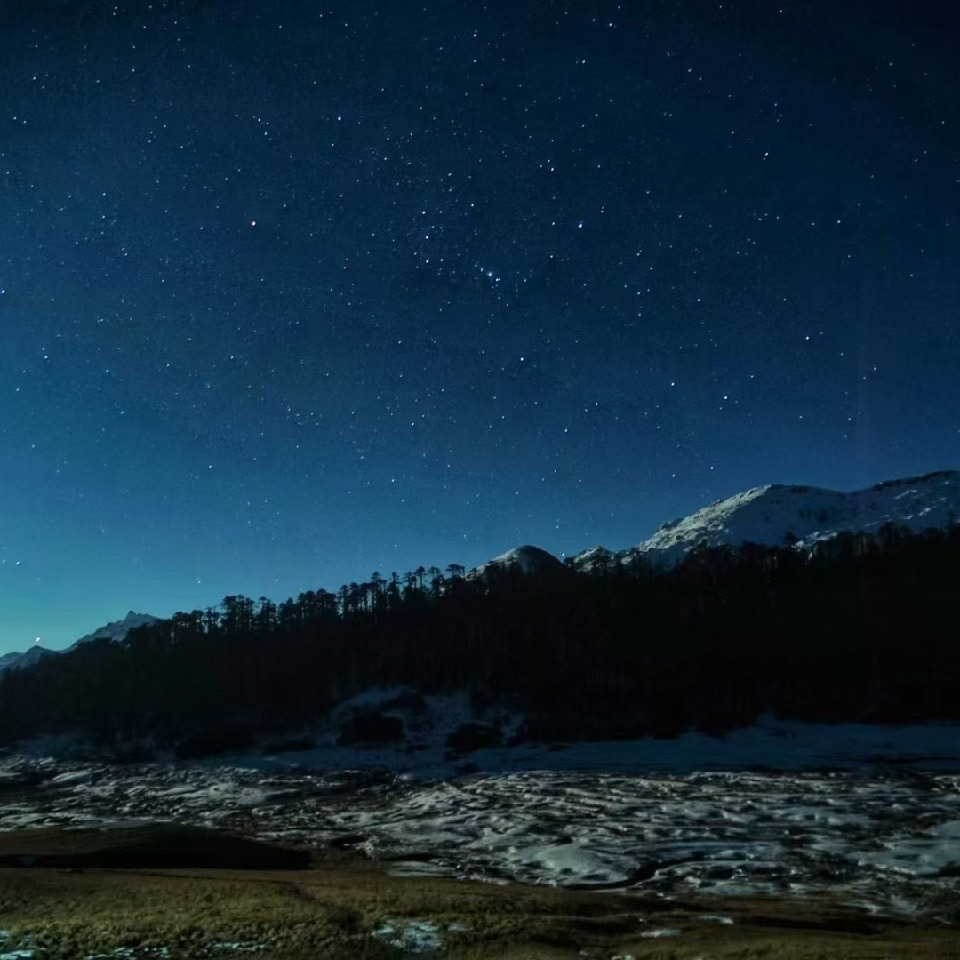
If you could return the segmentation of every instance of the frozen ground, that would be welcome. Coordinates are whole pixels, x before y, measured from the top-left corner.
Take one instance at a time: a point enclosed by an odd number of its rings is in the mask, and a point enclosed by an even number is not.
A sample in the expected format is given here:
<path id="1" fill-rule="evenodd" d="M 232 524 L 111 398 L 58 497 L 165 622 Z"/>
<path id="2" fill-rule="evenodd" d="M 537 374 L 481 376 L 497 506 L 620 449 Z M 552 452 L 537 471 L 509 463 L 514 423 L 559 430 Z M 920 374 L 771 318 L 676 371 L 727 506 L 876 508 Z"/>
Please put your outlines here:
<path id="1" fill-rule="evenodd" d="M 639 776 L 543 773 L 499 775 L 425 785 L 397 796 L 384 808 L 340 812 L 336 823 L 364 839 L 360 847 L 373 856 L 400 858 L 394 869 L 415 874 L 428 870 L 461 876 L 597 888 L 627 887 L 666 895 L 843 892 L 849 899 L 882 910 L 922 910 L 942 893 L 956 892 L 960 865 L 960 793 L 956 776 L 868 777 L 846 774 L 749 774 L 745 773 Z"/>
<path id="2" fill-rule="evenodd" d="M 440 755 L 427 757 L 417 769 L 417 752 L 330 748 L 305 754 L 235 758 L 229 765 L 172 763 L 129 766 L 21 755 L 0 758 L 0 830 L 45 826 L 107 825 L 162 820 L 228 828 L 256 837 L 282 839 L 296 845 L 346 849 L 390 863 L 394 872 L 603 889 L 629 889 L 668 896 L 757 894 L 839 894 L 845 901 L 883 912 L 940 914 L 945 904 L 960 902 L 960 737 L 956 728 L 818 728 L 772 724 L 718 741 L 690 736 L 681 740 L 481 751 L 464 758 L 484 771 L 452 778 Z"/>

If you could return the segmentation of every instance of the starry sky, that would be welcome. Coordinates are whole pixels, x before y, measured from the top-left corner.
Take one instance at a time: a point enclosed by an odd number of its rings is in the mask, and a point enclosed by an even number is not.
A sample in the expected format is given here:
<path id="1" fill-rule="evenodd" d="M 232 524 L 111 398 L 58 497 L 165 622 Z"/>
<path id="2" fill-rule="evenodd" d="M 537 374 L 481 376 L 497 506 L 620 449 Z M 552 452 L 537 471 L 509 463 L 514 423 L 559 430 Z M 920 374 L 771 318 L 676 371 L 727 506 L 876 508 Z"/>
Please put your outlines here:
<path id="1" fill-rule="evenodd" d="M 847 489 L 960 464 L 960 81 L 951 4 L 886 0 L 634 0 L 419 1 L 321 0 L 5 0 L 0 18 L 0 653 L 42 642 L 55 649 L 132 608 L 165 616 L 237 593 L 275 598 L 432 564 L 472 566 L 523 542 L 567 555 L 598 543 L 621 549 L 710 501 L 771 481 Z"/>

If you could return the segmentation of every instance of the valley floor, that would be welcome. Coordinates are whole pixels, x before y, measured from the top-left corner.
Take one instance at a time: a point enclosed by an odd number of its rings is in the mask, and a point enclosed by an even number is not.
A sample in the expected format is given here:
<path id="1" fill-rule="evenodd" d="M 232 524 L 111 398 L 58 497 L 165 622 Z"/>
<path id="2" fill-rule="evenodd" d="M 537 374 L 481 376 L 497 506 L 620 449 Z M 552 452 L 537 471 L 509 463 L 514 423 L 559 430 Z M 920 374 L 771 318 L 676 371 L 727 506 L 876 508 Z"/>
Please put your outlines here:
<path id="1" fill-rule="evenodd" d="M 0 759 L 0 923 L 11 937 L 0 956 L 91 956 L 129 945 L 126 955 L 187 956 L 249 951 L 268 956 L 322 955 L 339 937 L 352 946 L 330 956 L 399 956 L 420 951 L 450 957 L 572 957 L 571 943 L 588 956 L 960 957 L 960 803 L 960 774 L 917 770 L 785 772 L 602 773 L 565 770 L 477 774 L 442 780 L 417 780 L 385 770 L 333 771 L 230 765 L 171 763 L 130 765 L 9 755 Z M 240 837 L 309 855 L 314 871 L 224 874 L 219 868 L 238 865 L 236 848 L 169 833 L 170 829 L 203 829 L 203 837 Z M 119 862 L 102 853 L 109 845 L 127 844 L 124 863 L 139 873 L 103 872 Z M 551 904 L 546 926 L 522 912 Z M 164 850 L 194 851 L 189 863 L 161 855 Z M 277 926 L 278 896 L 294 914 Z M 246 902 L 242 917 L 223 903 Z M 178 864 L 194 868 L 191 874 L 169 874 Z M 776 952 L 774 945 L 790 942 L 792 952 Z M 190 905 L 167 910 L 185 896 Z"/>

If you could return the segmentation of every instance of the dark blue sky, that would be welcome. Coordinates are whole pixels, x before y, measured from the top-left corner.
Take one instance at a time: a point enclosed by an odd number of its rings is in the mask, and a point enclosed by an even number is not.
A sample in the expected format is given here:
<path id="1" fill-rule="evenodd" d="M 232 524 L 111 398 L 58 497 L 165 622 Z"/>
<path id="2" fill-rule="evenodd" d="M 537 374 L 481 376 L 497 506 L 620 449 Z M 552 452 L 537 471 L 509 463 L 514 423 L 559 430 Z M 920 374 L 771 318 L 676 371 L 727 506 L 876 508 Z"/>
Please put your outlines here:
<path id="1" fill-rule="evenodd" d="M 745 488 L 779 480 L 851 489 L 887 478 L 960 465 L 960 82 L 950 4 L 865 2 L 423 2 L 24 0 L 0 8 L 0 561 L 0 654 L 42 637 L 54 648 L 133 608 L 160 614 L 214 604 L 227 592 L 275 598 L 424 565 L 475 564 L 524 541 L 569 554 L 597 543 L 622 548 L 650 535 L 658 524 Z"/>

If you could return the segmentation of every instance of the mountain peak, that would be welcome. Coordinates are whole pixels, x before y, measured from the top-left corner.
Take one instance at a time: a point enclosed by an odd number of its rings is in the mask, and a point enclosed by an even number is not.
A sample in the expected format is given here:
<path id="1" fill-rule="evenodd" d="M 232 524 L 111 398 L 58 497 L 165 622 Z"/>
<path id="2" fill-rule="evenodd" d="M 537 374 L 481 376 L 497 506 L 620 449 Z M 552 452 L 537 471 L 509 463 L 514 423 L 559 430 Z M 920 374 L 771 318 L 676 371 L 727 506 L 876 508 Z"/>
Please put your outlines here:
<path id="1" fill-rule="evenodd" d="M 563 566 L 559 559 L 542 548 L 527 544 L 512 549 L 478 566 L 467 575 L 471 577 L 481 577 L 492 570 L 496 569 L 503 570 L 518 568 L 525 573 L 534 573 L 553 568 L 559 568 Z"/>
<path id="2" fill-rule="evenodd" d="M 56 651 L 48 649 L 39 644 L 35 644 L 23 652 L 13 652 L 0 656 L 0 674 L 7 670 L 19 669 L 33 665 L 50 655 L 54 655 Z"/>
<path id="3" fill-rule="evenodd" d="M 114 641 L 123 640 L 131 629 L 155 622 L 158 618 L 151 615 L 130 610 L 122 620 L 112 621 L 91 633 L 80 638 L 70 648 L 96 640 L 107 639 Z"/>
<path id="4" fill-rule="evenodd" d="M 32 665 L 49 655 L 54 655 L 74 649 L 79 645 L 102 639 L 117 641 L 123 640 L 131 629 L 152 623 L 160 619 L 151 615 L 130 610 L 122 620 L 112 621 L 78 640 L 62 651 L 48 649 L 36 643 L 24 652 L 11 652 L 0 656 L 0 673 L 8 669 L 20 668 Z"/>
<path id="5" fill-rule="evenodd" d="M 940 471 L 936 473 L 884 482 L 868 489 L 845 493 L 811 486 L 778 484 L 756 487 L 712 504 L 687 517 L 661 527 L 653 536 L 635 547 L 637 553 L 668 564 L 675 562 L 697 545 L 738 547 L 746 541 L 774 547 L 797 542 L 808 546 L 820 540 L 829 539 L 841 532 L 875 533 L 886 523 L 896 523 L 917 532 L 928 527 L 945 527 L 960 514 L 960 472 Z"/>
<path id="6" fill-rule="evenodd" d="M 745 541 L 767 546 L 798 544 L 805 547 L 845 532 L 876 533 L 885 523 L 893 523 L 917 532 L 929 527 L 945 527 L 960 519 L 960 471 L 945 470 L 923 475 L 889 480 L 863 490 L 844 493 L 807 485 L 769 484 L 755 487 L 708 505 L 690 515 L 661 525 L 653 535 L 633 548 L 613 554 L 596 547 L 583 552 L 572 561 L 576 569 L 588 572 L 614 562 L 628 565 L 642 559 L 660 566 L 674 566 L 696 545 L 740 547 Z"/>

